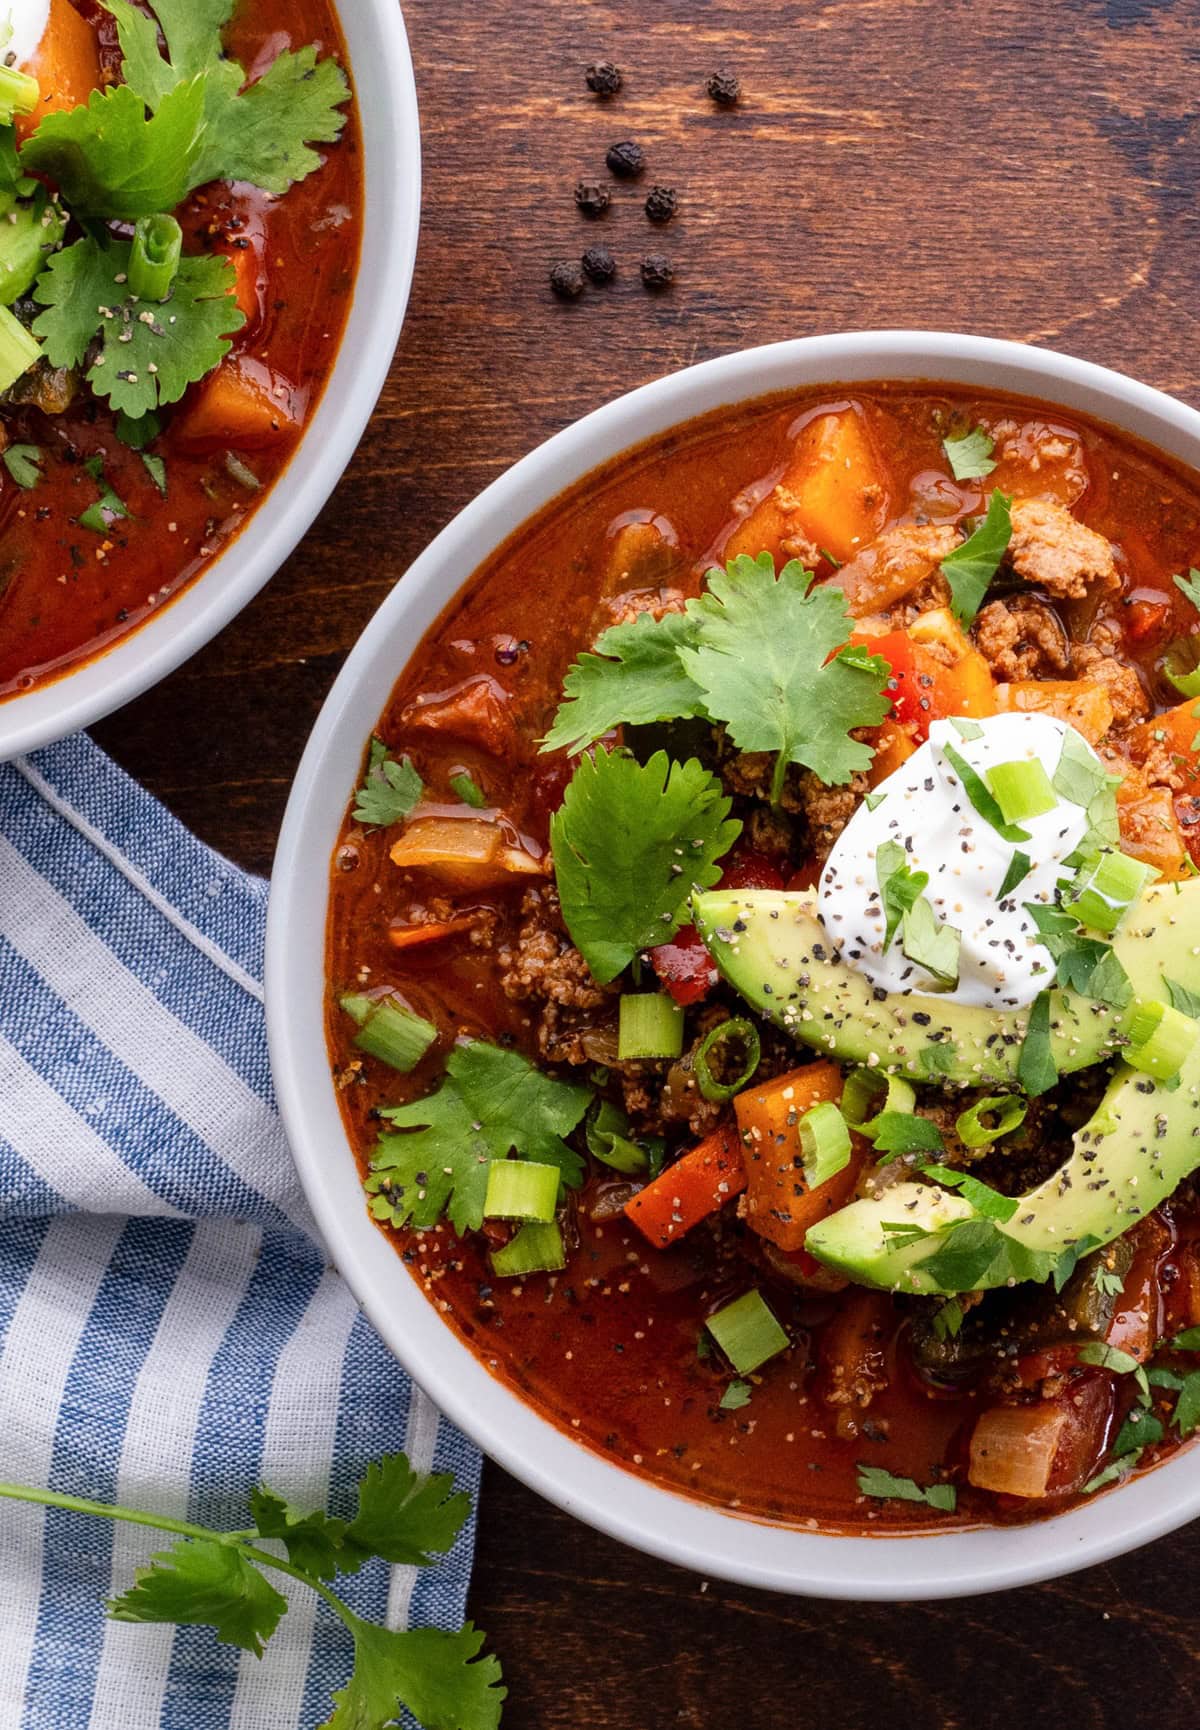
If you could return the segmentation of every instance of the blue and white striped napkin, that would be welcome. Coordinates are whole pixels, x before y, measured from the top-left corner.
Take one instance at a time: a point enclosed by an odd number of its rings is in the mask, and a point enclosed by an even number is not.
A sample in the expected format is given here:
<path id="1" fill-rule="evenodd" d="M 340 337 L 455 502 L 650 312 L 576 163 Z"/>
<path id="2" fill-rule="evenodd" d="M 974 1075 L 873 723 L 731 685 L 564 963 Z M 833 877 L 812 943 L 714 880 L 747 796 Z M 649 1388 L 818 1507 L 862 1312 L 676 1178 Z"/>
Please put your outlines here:
<path id="1" fill-rule="evenodd" d="M 0 768 L 0 1477 L 220 1526 L 244 1526 L 247 1493 L 261 1478 L 293 1500 L 343 1513 L 368 1460 L 403 1447 L 416 1465 L 453 1470 L 462 1488 L 478 1490 L 479 1456 L 410 1383 L 367 1324 L 319 1245 L 273 1105 L 263 1021 L 261 956 L 267 889 L 197 842 L 83 736 Z M 0 1730 L 305 1730 L 322 1722 L 350 1667 L 349 1637 L 306 1588 L 294 1588 L 291 1609 L 261 1660 L 218 1642 L 211 1631 L 108 1623 L 102 1604 L 162 1542 L 161 1533 L 0 1501 Z M 395 1626 L 461 1623 L 474 1539 L 468 1528 L 443 1566 L 424 1572 L 373 1564 L 345 1585 L 354 1609 Z"/>

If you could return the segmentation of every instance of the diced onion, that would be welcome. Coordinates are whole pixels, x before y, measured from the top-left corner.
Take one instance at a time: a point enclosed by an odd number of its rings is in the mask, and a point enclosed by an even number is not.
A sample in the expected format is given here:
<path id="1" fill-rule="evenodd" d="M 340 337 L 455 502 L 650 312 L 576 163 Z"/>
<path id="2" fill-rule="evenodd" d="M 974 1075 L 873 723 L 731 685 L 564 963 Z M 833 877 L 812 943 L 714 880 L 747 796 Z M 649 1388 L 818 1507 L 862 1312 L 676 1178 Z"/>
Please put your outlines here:
<path id="1" fill-rule="evenodd" d="M 1031 1499 L 1045 1497 L 1049 1492 L 1054 1464 L 1070 1418 L 1064 1407 L 1041 1404 L 1029 1406 L 996 1406 L 984 1412 L 977 1421 L 971 1438 L 968 1480 L 973 1486 L 993 1492 Z"/>

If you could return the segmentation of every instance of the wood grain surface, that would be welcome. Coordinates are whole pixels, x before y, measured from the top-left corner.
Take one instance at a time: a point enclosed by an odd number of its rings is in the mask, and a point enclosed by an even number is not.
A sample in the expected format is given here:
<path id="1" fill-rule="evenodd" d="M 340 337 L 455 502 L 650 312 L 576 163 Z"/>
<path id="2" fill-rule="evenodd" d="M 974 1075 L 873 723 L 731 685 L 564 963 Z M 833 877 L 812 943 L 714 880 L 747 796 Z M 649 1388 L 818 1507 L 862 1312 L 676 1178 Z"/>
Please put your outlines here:
<path id="1" fill-rule="evenodd" d="M 409 317 L 382 404 L 334 500 L 286 568 L 231 628 L 166 683 L 95 730 L 99 740 L 205 838 L 248 867 L 265 872 L 301 745 L 341 661 L 372 612 L 430 537 L 497 473 L 549 434 L 622 391 L 691 362 L 750 344 L 833 329 L 906 325 L 970 330 L 1063 347 L 1200 403 L 1198 188 L 1200 181 L 1200 0 L 629 0 L 620 8 L 586 0 L 535 7 L 505 0 L 414 0 L 408 10 L 426 142 L 423 235 Z M 1070 1725 L 1073 1730 L 1196 1730 L 1200 1554 L 1195 1527 L 1108 1566 L 1041 1588 L 936 1606 L 817 1604 L 710 1584 L 602 1540 L 488 1468 L 471 1609 L 501 1653 L 512 1693 L 505 1730 L 764 1730 L 812 1724 L 835 1730 L 1010 1730 L 1011 1725 Z M 606 217 L 589 225 L 571 202 L 577 175 L 603 173 L 604 148 L 623 136 L 641 140 L 651 163 L 643 189 L 620 187 Z M 564 306 L 547 291 L 548 266 L 602 237 L 619 258 L 618 281 Z M 627 75 L 621 96 L 603 105 L 584 90 L 585 63 L 614 57 Z M 681 214 L 662 232 L 644 220 L 641 198 L 655 178 L 678 188 Z M 642 290 L 636 262 L 650 248 L 671 254 L 677 282 L 658 299 Z M 717 65 L 738 71 L 745 97 L 732 114 L 715 110 L 702 87 Z"/>

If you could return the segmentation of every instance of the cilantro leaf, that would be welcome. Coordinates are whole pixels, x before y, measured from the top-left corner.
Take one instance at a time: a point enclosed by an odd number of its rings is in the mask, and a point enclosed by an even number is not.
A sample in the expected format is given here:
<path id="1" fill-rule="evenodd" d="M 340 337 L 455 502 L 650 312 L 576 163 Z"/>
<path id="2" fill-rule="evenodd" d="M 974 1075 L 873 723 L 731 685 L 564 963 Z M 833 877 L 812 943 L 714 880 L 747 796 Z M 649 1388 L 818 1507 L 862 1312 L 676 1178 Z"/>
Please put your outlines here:
<path id="1" fill-rule="evenodd" d="M 930 1320 L 935 1336 L 940 1340 L 954 1339 L 960 1333 L 965 1316 L 963 1306 L 957 1298 L 950 1298 L 943 1301 Z"/>
<path id="2" fill-rule="evenodd" d="M 135 92 L 152 112 L 158 108 L 163 99 L 184 77 L 181 61 L 178 66 L 163 58 L 159 46 L 159 31 L 154 19 L 126 0 L 100 0 L 116 22 L 119 45 L 123 56 L 121 70 L 124 83 Z M 197 65 L 191 66 L 187 76 L 200 71 L 220 57 L 221 46 L 218 32 L 214 51 Z M 189 9 L 201 13 L 203 8 L 196 0 L 192 0 Z"/>
<path id="3" fill-rule="evenodd" d="M 1200 1326 L 1193 1326 L 1184 1330 L 1172 1338 L 1169 1342 L 1171 1349 L 1179 1351 L 1200 1351 Z"/>
<path id="4" fill-rule="evenodd" d="M 772 557 L 766 552 L 753 559 L 745 554 L 709 574 L 707 592 L 688 603 L 687 614 L 700 628 L 697 646 L 679 650 L 684 670 L 701 689 L 707 713 L 724 724 L 740 751 L 776 753 L 772 798 L 777 804 L 788 763 L 806 766 L 828 785 L 844 784 L 871 763 L 871 747 L 849 736 L 851 729 L 880 724 L 891 706 L 884 689 L 889 671 L 880 657 L 868 656 L 866 663 L 853 664 L 837 653 L 846 645 L 853 625 L 842 591 L 833 585 L 811 590 L 812 574 L 791 560 L 776 577 Z"/>
<path id="5" fill-rule="evenodd" d="M 270 1638 L 287 1608 L 287 1601 L 234 1545 L 214 1539 L 185 1538 L 165 1552 L 155 1554 L 149 1567 L 138 1572 L 136 1584 L 107 1606 L 113 1621 L 140 1623 L 212 1624 L 219 1638 L 261 1656 L 264 1642 Z"/>
<path id="6" fill-rule="evenodd" d="M 905 957 L 931 974 L 938 983 L 949 989 L 958 984 L 962 931 L 936 918 L 931 903 L 919 897 L 903 916 L 901 946 Z"/>
<path id="7" fill-rule="evenodd" d="M 551 849 L 564 922 L 599 983 L 613 980 L 641 949 L 666 941 L 684 920 L 692 886 L 712 887 L 721 876 L 717 861 L 729 851 L 741 830 L 740 822 L 727 820 L 731 803 L 718 780 L 693 758 L 680 765 L 659 750 L 642 766 L 627 754 L 600 749 L 581 760 L 551 823 Z"/>
<path id="8" fill-rule="evenodd" d="M 721 1410 L 733 1411 L 741 1409 L 750 1403 L 752 1391 L 750 1384 L 743 1380 L 735 1379 L 729 1383 L 718 1403 Z"/>
<path id="9" fill-rule="evenodd" d="M 1128 1412 L 1112 1444 L 1112 1453 L 1119 1458 L 1133 1453 L 1139 1453 L 1146 1447 L 1156 1445 L 1164 1439 L 1164 1427 L 1159 1417 L 1142 1406 L 1136 1406 Z"/>
<path id="10" fill-rule="evenodd" d="M 465 1492 L 455 1492 L 452 1473 L 424 1474 L 415 1471 L 404 1454 L 393 1454 L 369 1465 L 358 1489 L 358 1510 L 344 1532 L 344 1551 L 352 1558 L 356 1550 L 362 1561 L 378 1556 L 391 1563 L 421 1567 L 431 1565 L 435 1555 L 450 1551 L 470 1512 L 470 1499 Z"/>
<path id="11" fill-rule="evenodd" d="M 187 78 L 214 65 L 222 55 L 222 32 L 235 11 L 235 0 L 149 0 L 166 40 L 169 59 L 177 78 Z"/>
<path id="12" fill-rule="evenodd" d="M 981 1217 L 1002 1222 L 1011 1219 L 1018 1209 L 1019 1199 L 1002 1194 L 967 1172 L 942 1165 L 929 1165 L 922 1168 L 924 1175 L 947 1187 L 957 1190 Z"/>
<path id="13" fill-rule="evenodd" d="M 45 175 L 59 187 L 65 203 L 78 218 L 132 220 L 176 208 L 199 180 L 205 140 L 206 77 L 201 75 L 166 92 L 153 116 L 147 117 L 143 98 L 125 83 L 92 92 L 86 105 L 46 115 L 20 153 L 23 169 Z"/>
<path id="14" fill-rule="evenodd" d="M 364 781 L 357 791 L 352 817 L 354 821 L 379 827 L 387 827 L 403 821 L 421 800 L 425 787 L 407 755 L 402 761 L 395 760 L 382 740 L 375 736 L 371 740 L 368 766 Z"/>
<path id="15" fill-rule="evenodd" d="M 335 1710 L 321 1730 L 376 1730 L 395 1721 L 404 1705 L 426 1730 L 497 1730 L 507 1690 L 500 1685 L 501 1669 L 495 1656 L 478 1657 L 485 1636 L 470 1623 L 454 1633 L 428 1628 L 393 1632 L 346 1613 L 343 1617 L 354 1638 L 355 1664 L 349 1683 L 334 1694 Z"/>
<path id="16" fill-rule="evenodd" d="M 975 619 L 991 582 L 1007 550 L 1011 537 L 1011 499 L 998 491 L 992 491 L 985 519 L 966 540 L 943 559 L 940 567 L 950 586 L 952 611 L 961 624 L 968 627 Z"/>
<path id="17" fill-rule="evenodd" d="M 993 460 L 994 441 L 980 426 L 966 432 L 948 436 L 941 442 L 955 480 L 959 481 L 987 477 L 995 468 L 997 463 Z"/>
<path id="18" fill-rule="evenodd" d="M 1049 992 L 1042 991 L 1035 1000 L 1030 1013 L 1018 1061 L 1017 1078 L 1024 1092 L 1031 1097 L 1036 1097 L 1054 1087 L 1059 1077 L 1050 1042 Z"/>
<path id="19" fill-rule="evenodd" d="M 1187 579 L 1177 573 L 1173 578 L 1174 584 L 1195 607 L 1200 611 L 1200 570 L 1191 567 Z"/>
<path id="20" fill-rule="evenodd" d="M 1200 995 L 1194 993 L 1179 983 L 1164 976 L 1164 982 L 1171 1005 L 1181 1013 L 1195 1019 L 1200 1019 Z"/>
<path id="21" fill-rule="evenodd" d="M 1135 1373 L 1139 1366 L 1138 1360 L 1130 1354 L 1101 1341 L 1093 1341 L 1080 1346 L 1078 1353 L 1079 1361 L 1085 1364 L 1106 1369 L 1114 1373 L 1123 1375 Z"/>
<path id="22" fill-rule="evenodd" d="M 999 1230 L 990 1218 L 972 1218 L 954 1224 L 938 1235 L 939 1240 L 934 1250 L 916 1265 L 944 1290 L 951 1293 L 977 1290 L 985 1280 L 990 1284 L 1045 1279 L 1050 1271 L 1050 1263 L 1046 1255 L 1033 1252 Z"/>
<path id="23" fill-rule="evenodd" d="M 3 453 L 4 466 L 13 482 L 23 490 L 32 490 L 44 477 L 41 466 L 43 455 L 41 447 L 19 443 L 8 446 Z"/>
<path id="24" fill-rule="evenodd" d="M 430 1227 L 446 1212 L 456 1231 L 477 1230 L 482 1223 L 489 1162 L 515 1151 L 523 1157 L 559 1166 L 565 1183 L 575 1186 L 583 1179 L 583 1160 L 564 1140 L 582 1119 L 592 1098 L 591 1089 L 548 1078 L 519 1054 L 477 1040 L 457 1046 L 447 1061 L 445 1078 L 433 1094 L 381 1113 L 395 1131 L 381 1133 L 367 1184 L 375 1217 L 399 1225 L 411 1219 L 419 1230 Z"/>
<path id="25" fill-rule="evenodd" d="M 677 650 L 695 644 L 698 634 L 697 622 L 680 613 L 669 613 L 657 620 L 644 612 L 632 621 L 609 628 L 599 637 L 592 652 L 582 654 L 564 676 L 564 699 L 541 746 L 542 751 L 564 749 L 573 755 L 621 724 L 636 725 L 703 715 L 703 695 L 682 667 Z"/>
<path id="26" fill-rule="evenodd" d="M 954 1512 L 956 1505 L 956 1489 L 951 1484 L 936 1484 L 923 1488 L 910 1478 L 898 1477 L 881 1468 L 860 1463 L 857 1468 L 858 1491 L 863 1495 L 883 1500 L 894 1499 L 924 1503 L 941 1511 Z"/>
<path id="27" fill-rule="evenodd" d="M 875 862 L 881 900 L 886 922 L 882 949 L 887 951 L 903 918 L 915 904 L 929 883 L 928 872 L 914 870 L 908 863 L 908 854 L 901 843 L 889 840 L 880 844 L 876 851 Z"/>
<path id="28" fill-rule="evenodd" d="M 1185 1376 L 1171 1420 L 1182 1436 L 1190 1436 L 1200 1425 L 1200 1370 Z"/>
<path id="29" fill-rule="evenodd" d="M 944 1141 L 936 1125 L 929 1119 L 918 1114 L 895 1111 L 884 1111 L 875 1118 L 870 1126 L 876 1151 L 892 1157 L 915 1152 L 944 1152 Z"/>
<path id="30" fill-rule="evenodd" d="M 1032 869 L 1032 862 L 1028 855 L 1019 850 L 1015 850 L 1011 858 L 997 896 L 998 902 L 1006 899 L 1022 882 Z"/>
<path id="31" fill-rule="evenodd" d="M 46 309 L 32 327 L 53 366 L 79 368 L 97 335 L 102 348 L 85 376 L 96 395 L 108 399 L 115 410 L 135 418 L 181 398 L 189 384 L 206 376 L 230 350 L 228 338 L 246 322 L 232 294 L 235 273 L 226 259 L 218 255 L 184 258 L 166 302 L 142 302 L 127 294 L 125 282 L 132 247 L 121 240 L 98 242 L 89 236 L 53 256 L 35 285 L 32 297 Z"/>
<path id="32" fill-rule="evenodd" d="M 283 1541 L 289 1558 L 295 1565 L 316 1578 L 328 1580 L 346 1565 L 341 1556 L 345 1522 L 329 1516 L 319 1510 L 301 1514 L 282 1497 L 264 1485 L 251 1491 L 250 1508 L 259 1537 Z"/>
<path id="33" fill-rule="evenodd" d="M 205 141 L 194 184 L 215 180 L 244 180 L 278 196 L 321 166 L 321 158 L 312 144 L 336 142 L 347 121 L 341 109 L 351 96 L 346 75 L 333 58 L 318 59 L 315 45 L 281 52 L 262 77 L 243 89 L 243 70 L 233 62 L 222 62 L 209 70 Z"/>
<path id="34" fill-rule="evenodd" d="M 1038 932 L 1040 944 L 1047 949 L 1056 965 L 1056 977 L 1059 984 L 1084 996 L 1121 1008 L 1132 999 L 1132 987 L 1122 964 L 1109 943 L 1083 934 L 1073 915 L 1057 905 L 1036 902 L 1023 905 Z"/>
<path id="35" fill-rule="evenodd" d="M 1112 1461 L 1083 1486 L 1082 1494 L 1091 1494 L 1110 1483 L 1122 1480 L 1131 1472 L 1138 1462 L 1140 1450 L 1136 1450 Z"/>

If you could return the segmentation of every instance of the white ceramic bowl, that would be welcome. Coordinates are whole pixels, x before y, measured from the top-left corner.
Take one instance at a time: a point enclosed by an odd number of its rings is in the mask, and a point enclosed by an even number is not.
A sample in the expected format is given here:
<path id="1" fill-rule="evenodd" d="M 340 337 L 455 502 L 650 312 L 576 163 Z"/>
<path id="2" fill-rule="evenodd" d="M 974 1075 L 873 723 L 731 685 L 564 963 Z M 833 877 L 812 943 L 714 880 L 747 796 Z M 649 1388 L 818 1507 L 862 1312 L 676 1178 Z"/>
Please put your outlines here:
<path id="1" fill-rule="evenodd" d="M 107 651 L 30 692 L 0 702 L 0 762 L 89 725 L 158 682 L 223 628 L 257 593 L 286 560 L 325 503 L 357 447 L 384 384 L 400 332 L 415 263 L 420 211 L 420 132 L 412 65 L 399 0 L 334 0 L 349 54 L 363 143 L 365 216 L 360 266 L 339 355 L 315 413 L 290 463 L 245 528 L 210 566 L 142 626 Z"/>
<path id="2" fill-rule="evenodd" d="M 367 1213 L 332 1085 L 324 1035 L 324 946 L 330 859 L 366 743 L 407 658 L 463 580 L 515 529 L 579 476 L 640 441 L 712 409 L 787 388 L 878 379 L 925 379 L 1028 394 L 1113 422 L 1200 469 L 1200 414 L 1123 376 L 1052 352 L 974 337 L 912 332 L 820 336 L 740 353 L 677 373 L 622 397 L 551 439 L 498 479 L 438 536 L 380 608 L 350 657 L 323 708 L 296 778 L 280 839 L 270 900 L 266 977 L 270 1045 L 277 1090 L 304 1186 L 334 1259 L 385 1341 L 444 1412 L 510 1472 L 569 1512 L 624 1541 L 705 1574 L 792 1592 L 851 1599 L 919 1599 L 989 1591 L 1042 1580 L 1112 1557 L 1177 1527 L 1200 1511 L 1200 1473 L 1195 1453 L 1178 1454 L 1157 1470 L 1059 1517 L 1028 1526 L 913 1537 L 834 1537 L 759 1523 L 687 1499 L 607 1462 L 545 1420 L 493 1377 L 442 1321 Z"/>

